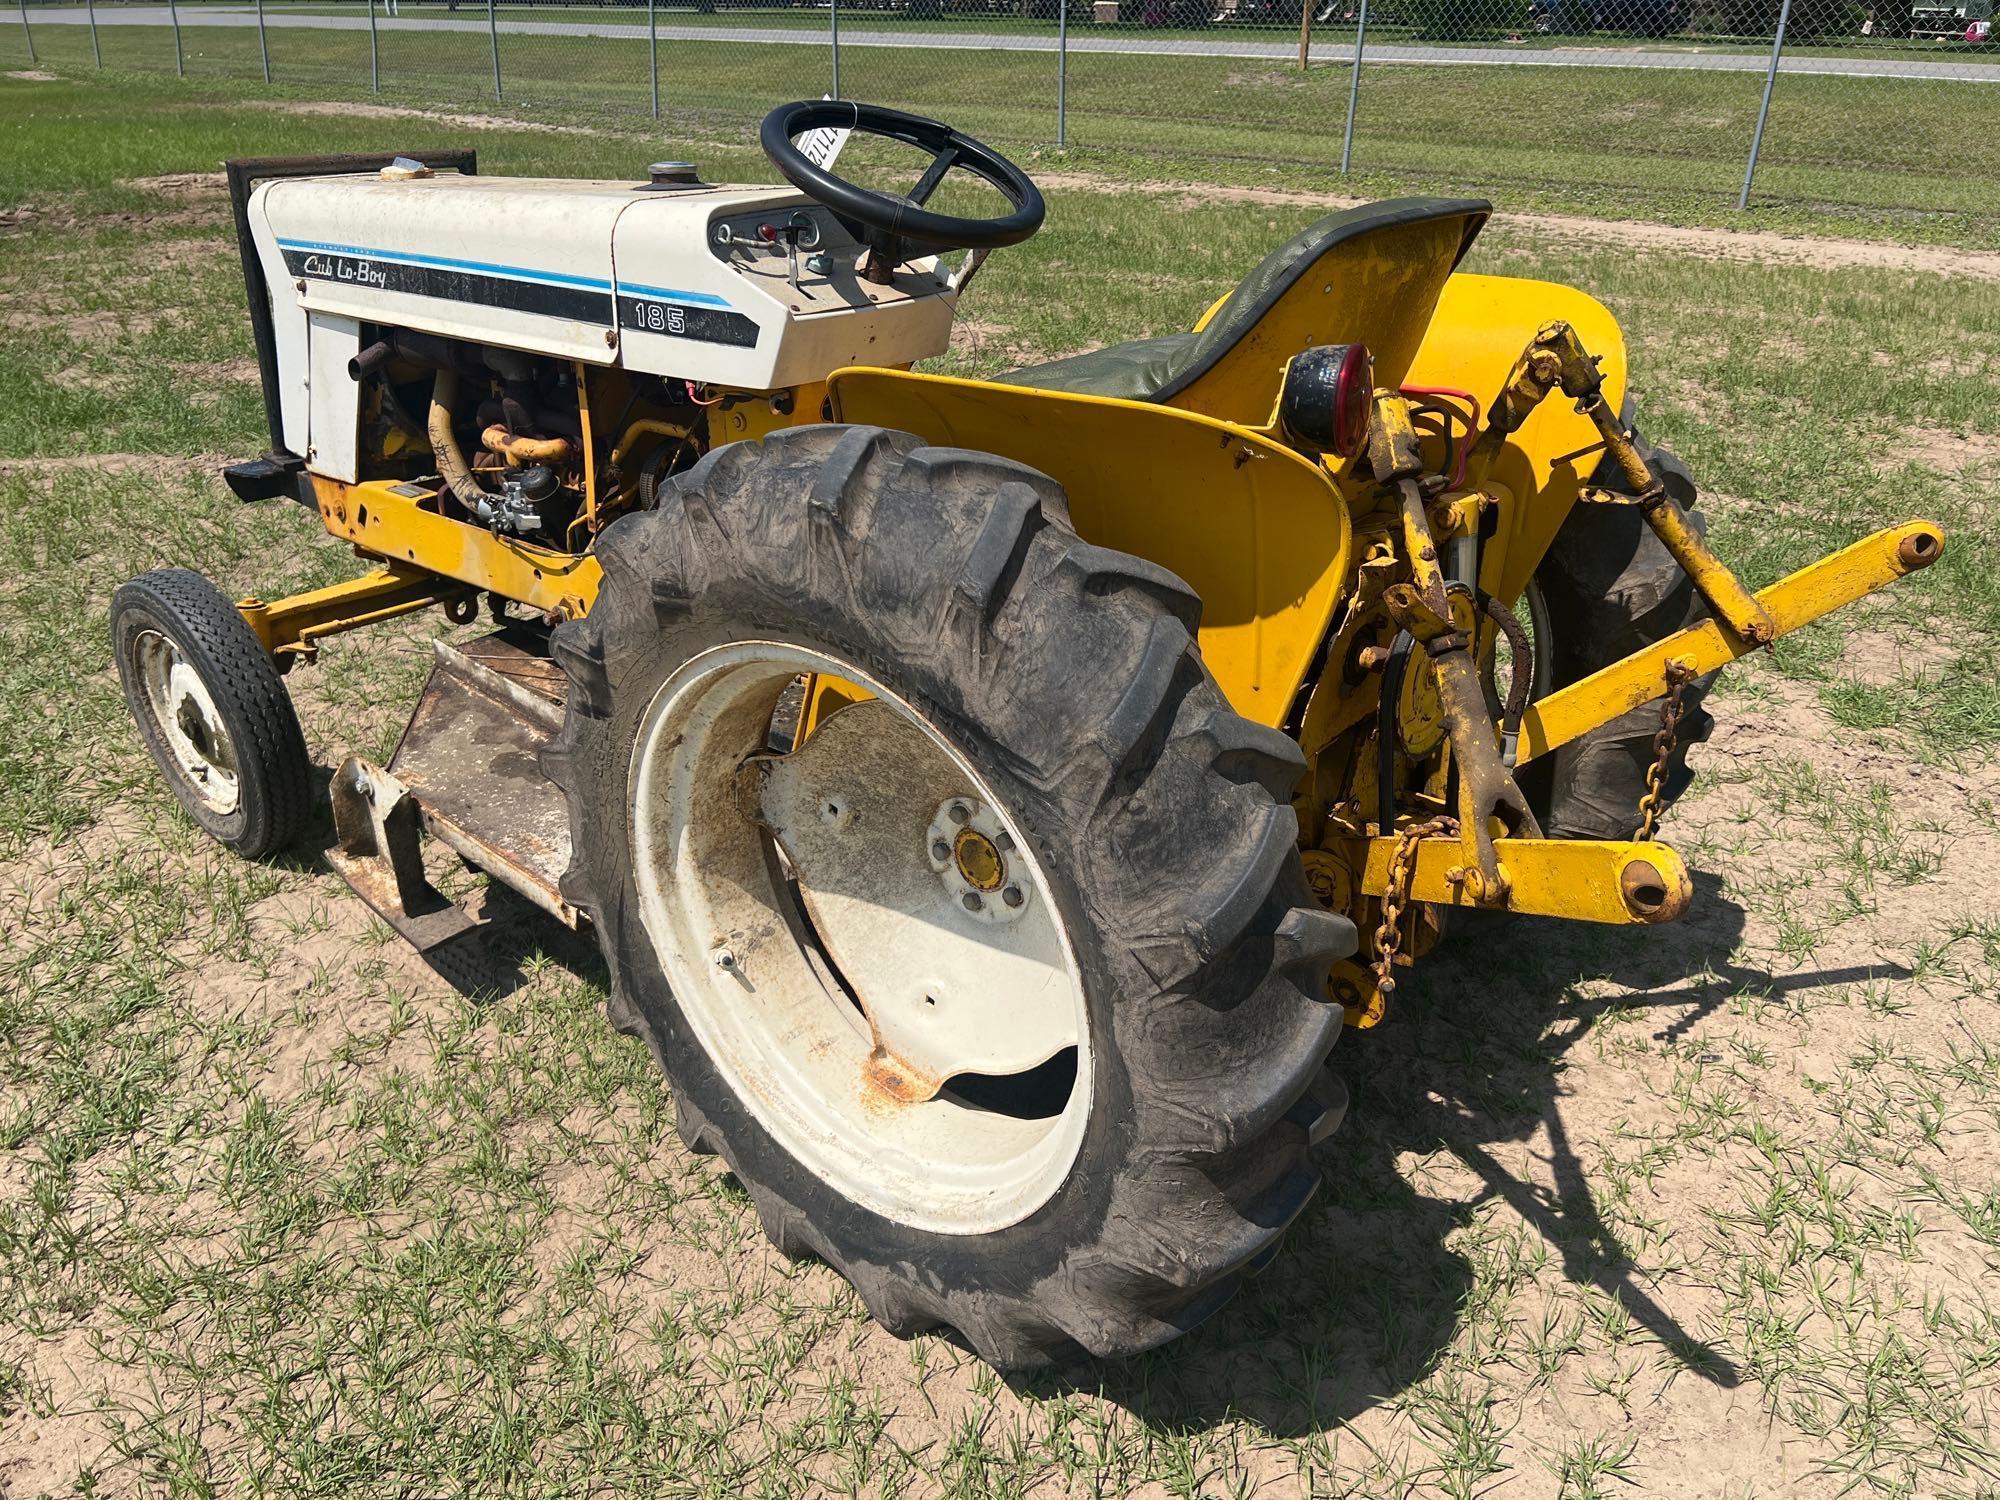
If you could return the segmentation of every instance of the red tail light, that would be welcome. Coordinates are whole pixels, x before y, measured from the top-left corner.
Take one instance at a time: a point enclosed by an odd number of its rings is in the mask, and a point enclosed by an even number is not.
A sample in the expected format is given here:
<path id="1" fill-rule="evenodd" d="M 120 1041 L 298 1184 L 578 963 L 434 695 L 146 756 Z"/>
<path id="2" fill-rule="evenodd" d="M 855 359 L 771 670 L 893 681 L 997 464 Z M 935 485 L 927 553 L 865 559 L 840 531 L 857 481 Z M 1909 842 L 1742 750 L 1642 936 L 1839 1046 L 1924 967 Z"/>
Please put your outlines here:
<path id="1" fill-rule="evenodd" d="M 1351 460 L 1366 447 L 1374 382 L 1372 357 L 1366 345 L 1353 343 L 1310 348 L 1293 358 L 1286 370 L 1280 401 L 1280 423 L 1287 436 L 1296 443 Z"/>
<path id="2" fill-rule="evenodd" d="M 1372 405 L 1373 381 L 1372 355 L 1364 344 L 1354 343 L 1346 346 L 1335 376 L 1333 396 L 1334 406 L 1333 451 L 1343 458 L 1354 458 L 1366 446 Z"/>

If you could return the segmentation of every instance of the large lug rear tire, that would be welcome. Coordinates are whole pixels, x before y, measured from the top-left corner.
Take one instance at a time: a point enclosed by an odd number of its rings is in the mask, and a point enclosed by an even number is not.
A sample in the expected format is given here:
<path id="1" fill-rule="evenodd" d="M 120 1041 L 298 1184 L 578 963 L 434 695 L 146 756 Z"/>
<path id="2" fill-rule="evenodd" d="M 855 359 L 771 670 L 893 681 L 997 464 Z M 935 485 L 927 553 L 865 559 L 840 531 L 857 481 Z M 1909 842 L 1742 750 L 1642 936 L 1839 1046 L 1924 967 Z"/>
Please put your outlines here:
<path id="1" fill-rule="evenodd" d="M 567 793 L 576 855 L 563 892 L 592 914 L 612 973 L 612 1017 L 644 1038 L 670 1079 L 686 1144 L 724 1157 L 782 1250 L 816 1254 L 849 1278 L 875 1317 L 899 1335 L 947 1325 L 1003 1369 L 1150 1349 L 1202 1321 L 1267 1257 L 1319 1182 L 1308 1149 L 1343 1107 L 1324 1062 L 1342 1023 L 1323 986 L 1329 962 L 1355 948 L 1352 924 L 1320 909 L 1305 886 L 1288 797 L 1303 764 L 1293 742 L 1230 711 L 1192 642 L 1199 604 L 1178 579 L 1151 564 L 1080 541 L 1055 483 L 1017 464 L 874 429 L 821 426 L 721 448 L 671 483 L 656 510 L 619 520 L 599 540 L 606 581 L 588 618 L 558 629 L 553 645 L 573 684 L 565 730 L 544 763 Z M 766 748 L 773 712 L 797 676 L 814 670 L 861 682 L 877 697 L 831 715 L 795 753 Z"/>
<path id="2" fill-rule="evenodd" d="M 1550 632 L 1551 688 L 1566 686 L 1706 617 L 1707 609 L 1686 573 L 1654 535 L 1635 506 L 1577 505 L 1565 522 L 1534 577 Z M 1630 839 L 1639 824 L 1638 805 L 1654 755 L 1662 711 L 1656 702 L 1632 710 L 1556 751 L 1547 770 L 1530 769 L 1526 787 L 1546 831 L 1559 838 Z M 1679 797 L 1692 781 L 1687 748 L 1707 738 L 1714 724 L 1701 705 L 1711 677 L 1689 683 L 1683 694 L 1684 715 L 1663 784 L 1666 805 Z M 1704 530 L 1693 479 L 1676 455 L 1636 434 L 1638 445 L 1675 500 L 1691 511 L 1697 530 Z M 1623 477 L 1607 459 L 1591 481 L 1602 489 L 1626 490 Z"/>

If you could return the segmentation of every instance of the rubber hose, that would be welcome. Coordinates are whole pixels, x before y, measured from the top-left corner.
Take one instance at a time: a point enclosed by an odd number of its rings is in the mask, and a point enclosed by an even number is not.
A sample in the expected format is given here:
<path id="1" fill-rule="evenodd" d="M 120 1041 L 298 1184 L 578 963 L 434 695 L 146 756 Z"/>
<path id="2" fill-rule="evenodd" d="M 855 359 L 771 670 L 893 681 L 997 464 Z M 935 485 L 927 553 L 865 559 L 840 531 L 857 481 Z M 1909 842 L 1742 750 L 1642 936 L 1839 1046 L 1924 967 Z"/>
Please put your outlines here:
<path id="1" fill-rule="evenodd" d="M 459 381 L 456 371 L 449 368 L 440 368 L 435 377 L 428 419 L 428 435 L 440 476 L 458 503 L 475 512 L 490 499 L 473 479 L 452 430 L 453 410 Z"/>
<path id="2" fill-rule="evenodd" d="M 489 450 L 516 462 L 563 463 L 572 456 L 572 446 L 565 437 L 539 438 L 511 435 L 503 424 L 495 424 L 486 428 L 482 435 L 482 443 Z"/>

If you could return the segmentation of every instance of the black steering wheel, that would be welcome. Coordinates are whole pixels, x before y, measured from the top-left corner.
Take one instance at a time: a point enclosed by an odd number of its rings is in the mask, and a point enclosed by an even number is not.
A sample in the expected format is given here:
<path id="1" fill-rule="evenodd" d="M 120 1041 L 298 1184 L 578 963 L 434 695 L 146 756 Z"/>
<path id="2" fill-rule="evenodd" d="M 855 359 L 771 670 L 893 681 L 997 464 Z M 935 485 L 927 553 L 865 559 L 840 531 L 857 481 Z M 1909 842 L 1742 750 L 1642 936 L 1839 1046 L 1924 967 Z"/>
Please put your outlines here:
<path id="1" fill-rule="evenodd" d="M 887 282 L 893 267 L 911 258 L 914 251 L 988 250 L 1016 244 L 1032 236 L 1044 221 L 1045 205 L 1039 190 L 1021 168 L 988 146 L 942 123 L 888 108 L 846 101 L 798 101 L 775 108 L 763 121 L 759 140 L 770 161 L 789 182 L 826 207 L 871 251 L 862 274 L 872 281 Z M 814 130 L 842 128 L 895 140 L 932 153 L 932 161 L 906 196 L 860 187 L 815 163 L 794 142 L 795 137 Z M 945 176 L 957 167 L 990 184 L 1012 204 L 1013 212 L 984 220 L 934 213 L 923 206 Z"/>

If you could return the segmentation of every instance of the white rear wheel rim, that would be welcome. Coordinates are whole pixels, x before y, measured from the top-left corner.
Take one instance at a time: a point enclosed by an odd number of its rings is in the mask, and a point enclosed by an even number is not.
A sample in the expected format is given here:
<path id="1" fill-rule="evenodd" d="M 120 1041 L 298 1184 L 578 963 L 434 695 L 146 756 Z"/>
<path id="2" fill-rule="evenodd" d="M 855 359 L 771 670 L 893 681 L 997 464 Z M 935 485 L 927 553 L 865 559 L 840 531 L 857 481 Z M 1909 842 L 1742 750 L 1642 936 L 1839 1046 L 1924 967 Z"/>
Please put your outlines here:
<path id="1" fill-rule="evenodd" d="M 221 816 L 234 812 L 241 799 L 235 747 L 205 683 L 172 640 L 156 630 L 140 631 L 133 644 L 134 659 L 152 716 L 182 776 L 204 806 Z"/>
<path id="2" fill-rule="evenodd" d="M 1090 1042 L 1080 968 L 1044 871 L 1007 806 L 931 723 L 854 665 L 793 644 L 756 641 L 715 648 L 687 662 L 661 686 L 640 723 L 630 767 L 632 860 L 642 922 L 682 1013 L 727 1085 L 787 1152 L 849 1200 L 911 1227 L 954 1234 L 989 1233 L 1032 1215 L 1066 1180 L 1082 1140 L 1090 1102 Z M 794 755 L 768 753 L 765 743 L 774 707 L 789 682 L 813 672 L 849 680 L 875 696 L 831 715 Z"/>

